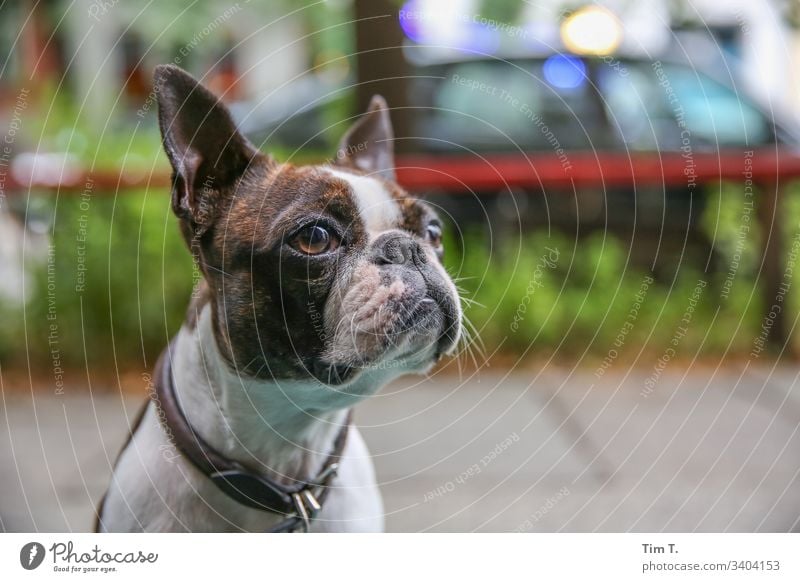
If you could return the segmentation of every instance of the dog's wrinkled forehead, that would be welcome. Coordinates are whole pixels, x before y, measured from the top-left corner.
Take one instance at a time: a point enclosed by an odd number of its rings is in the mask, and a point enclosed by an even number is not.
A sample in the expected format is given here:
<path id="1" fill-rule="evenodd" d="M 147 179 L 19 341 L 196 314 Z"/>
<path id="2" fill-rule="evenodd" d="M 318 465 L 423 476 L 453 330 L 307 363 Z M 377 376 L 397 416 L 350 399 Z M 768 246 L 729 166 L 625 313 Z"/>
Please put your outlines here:
<path id="1" fill-rule="evenodd" d="M 372 177 L 335 169 L 326 169 L 334 178 L 345 183 L 347 195 L 351 198 L 354 208 L 356 209 L 364 230 L 371 240 L 378 234 L 387 230 L 400 227 L 404 222 L 398 193 L 390 191 L 391 186 L 383 181 Z"/>

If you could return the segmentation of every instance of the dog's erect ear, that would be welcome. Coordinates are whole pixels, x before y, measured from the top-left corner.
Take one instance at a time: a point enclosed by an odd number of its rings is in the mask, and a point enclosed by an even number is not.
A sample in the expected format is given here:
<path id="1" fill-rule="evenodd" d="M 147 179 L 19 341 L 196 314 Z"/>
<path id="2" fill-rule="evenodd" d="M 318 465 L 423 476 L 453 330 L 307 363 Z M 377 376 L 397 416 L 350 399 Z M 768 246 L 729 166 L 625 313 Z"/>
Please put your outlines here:
<path id="1" fill-rule="evenodd" d="M 338 165 L 353 167 L 369 173 L 375 173 L 386 179 L 394 180 L 394 136 L 388 108 L 385 100 L 379 95 L 375 95 L 371 100 L 368 110 L 344 135 L 339 144 L 336 155 L 336 161 Z"/>
<path id="2" fill-rule="evenodd" d="M 154 84 L 158 105 L 158 113 L 163 145 L 174 171 L 172 198 L 173 210 L 179 218 L 191 221 L 197 231 L 204 232 L 214 219 L 224 188 L 233 184 L 258 152 L 237 130 L 228 110 L 216 97 L 185 71 L 173 65 L 162 65 L 155 68 Z"/>

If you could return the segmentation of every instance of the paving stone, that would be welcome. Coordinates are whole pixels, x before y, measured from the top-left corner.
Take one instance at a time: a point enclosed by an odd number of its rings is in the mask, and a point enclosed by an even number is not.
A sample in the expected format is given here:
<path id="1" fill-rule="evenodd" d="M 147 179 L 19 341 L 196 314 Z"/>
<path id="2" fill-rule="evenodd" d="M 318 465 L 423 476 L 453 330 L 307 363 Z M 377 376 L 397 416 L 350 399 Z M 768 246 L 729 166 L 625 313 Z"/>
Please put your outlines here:
<path id="1" fill-rule="evenodd" d="M 402 379 L 356 409 L 356 419 L 373 454 L 387 513 L 387 529 L 396 531 L 800 531 L 800 382 L 796 369 L 763 367 L 718 370 L 699 367 L 686 374 L 675 365 L 662 373 L 652 391 L 642 391 L 652 371 L 642 367 L 626 374 L 611 371 L 597 379 L 591 371 L 550 367 L 540 373 L 506 375 L 496 371 L 461 377 L 437 375 L 427 379 Z M 112 464 L 141 399 L 103 393 L 91 395 L 67 391 L 68 397 L 36 392 L 36 398 L 7 392 L 0 415 L 0 505 L 0 528 L 9 531 L 83 531 L 92 527 L 95 505 L 107 485 Z"/>

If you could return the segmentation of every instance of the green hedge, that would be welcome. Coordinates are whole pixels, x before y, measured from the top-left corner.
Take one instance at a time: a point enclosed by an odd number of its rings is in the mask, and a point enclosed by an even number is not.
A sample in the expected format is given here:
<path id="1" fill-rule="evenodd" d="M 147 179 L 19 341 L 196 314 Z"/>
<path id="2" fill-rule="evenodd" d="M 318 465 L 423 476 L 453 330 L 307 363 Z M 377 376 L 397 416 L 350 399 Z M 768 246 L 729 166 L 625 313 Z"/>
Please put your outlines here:
<path id="1" fill-rule="evenodd" d="M 559 234 L 530 233 L 521 240 L 510 240 L 492 248 L 476 233 L 466 233 L 463 246 L 470 249 L 468 254 L 449 253 L 448 266 L 468 298 L 475 301 L 465 310 L 490 354 L 499 346 L 502 353 L 545 356 L 554 352 L 569 357 L 607 358 L 612 349 L 632 359 L 636 354 L 659 355 L 673 345 L 677 356 L 687 358 L 722 354 L 747 356 L 753 348 L 754 338 L 760 333 L 764 306 L 756 275 L 760 258 L 761 234 L 754 214 L 741 244 L 739 237 L 744 198 L 741 186 L 727 183 L 710 194 L 700 227 L 714 244 L 714 266 L 707 275 L 703 271 L 705 257 L 695 257 L 689 251 L 673 275 L 656 275 L 627 264 L 628 247 L 616 238 L 601 232 L 578 241 Z M 800 189 L 795 183 L 786 193 L 782 227 L 787 254 L 800 230 Z M 785 315 L 790 327 L 800 308 L 800 286 L 797 282 L 800 267 L 798 263 Z M 729 281 L 727 294 L 723 292 L 734 260 L 739 263 L 733 278 Z M 680 324 L 689 310 L 689 325 Z M 451 240 L 449 248 L 462 248 Z"/>
<path id="2" fill-rule="evenodd" d="M 113 375 L 115 368 L 122 370 L 149 366 L 171 334 L 179 328 L 192 287 L 191 258 L 181 239 L 164 192 L 149 193 L 138 191 L 116 196 L 94 191 L 89 199 L 73 195 L 62 195 L 58 200 L 47 198 L 47 207 L 55 221 L 47 261 L 34 269 L 32 282 L 37 290 L 22 312 L 18 307 L 5 306 L 0 352 L 6 359 L 20 363 L 27 353 L 34 365 L 50 367 L 59 356 L 67 370 L 99 366 Z"/>

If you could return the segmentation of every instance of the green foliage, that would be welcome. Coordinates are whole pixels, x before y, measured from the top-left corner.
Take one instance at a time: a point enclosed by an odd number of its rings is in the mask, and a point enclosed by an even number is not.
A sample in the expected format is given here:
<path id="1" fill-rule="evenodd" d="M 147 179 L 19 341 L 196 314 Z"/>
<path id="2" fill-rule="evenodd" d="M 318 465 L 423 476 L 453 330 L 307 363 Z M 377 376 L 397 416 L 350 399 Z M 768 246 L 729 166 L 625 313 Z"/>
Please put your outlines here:
<path id="1" fill-rule="evenodd" d="M 612 349 L 634 358 L 638 353 L 659 354 L 674 346 L 677 357 L 693 358 L 699 355 L 748 354 L 760 330 L 763 308 L 757 276 L 761 235 L 753 212 L 750 222 L 742 218 L 745 199 L 741 185 L 725 184 L 711 194 L 701 227 L 715 246 L 715 268 L 707 275 L 691 256 L 685 257 L 674 276 L 655 275 L 627 263 L 628 248 L 612 236 L 598 233 L 576 242 L 557 234 L 532 233 L 519 240 L 503 241 L 493 249 L 476 233 L 467 233 L 461 245 L 450 240 L 449 249 L 468 248 L 470 253 L 450 252 L 447 258 L 450 272 L 460 279 L 459 284 L 468 298 L 466 311 L 491 354 L 496 345 L 506 352 L 544 354 L 555 352 L 572 358 L 587 355 L 604 359 Z M 800 202 L 796 185 L 787 190 L 783 227 L 787 254 L 800 232 Z M 800 299 L 796 286 L 800 264 L 798 255 L 789 319 L 799 311 Z M 541 269 L 544 259 L 553 253 L 550 249 L 558 250 L 558 260 L 554 266 Z M 638 306 L 637 296 L 644 288 L 646 295 Z"/>
<path id="2" fill-rule="evenodd" d="M 26 350 L 33 363 L 48 367 L 56 357 L 67 370 L 96 366 L 109 372 L 153 363 L 153 357 L 180 326 L 192 285 L 191 259 L 180 236 L 164 193 L 128 192 L 115 198 L 107 193 L 92 192 L 91 197 L 65 196 L 47 199 L 54 221 L 50 251 L 45 262 L 34 270 L 32 283 L 36 291 L 23 312 L 7 309 L 0 353 L 20 361 Z"/>
<path id="3" fill-rule="evenodd" d="M 620 352 L 656 351 L 665 349 L 679 330 L 680 322 L 691 308 L 688 332 L 678 340 L 680 352 L 688 356 L 746 350 L 757 320 L 757 302 L 748 302 L 753 283 L 737 285 L 725 303 L 720 302 L 717 282 L 688 265 L 682 268 L 674 282 L 656 278 L 650 283 L 650 272 L 625 266 L 626 249 L 615 239 L 597 234 L 575 244 L 561 237 L 532 234 L 511 248 L 502 248 L 495 257 L 483 252 L 452 270 L 465 279 L 460 283 L 469 298 L 478 302 L 466 311 L 487 346 L 502 345 L 504 350 L 516 353 L 546 353 L 554 351 L 571 356 L 587 354 L 602 357 L 612 348 Z M 554 267 L 541 267 L 553 253 L 547 249 L 558 249 L 559 259 Z M 637 294 L 647 294 L 637 308 Z M 692 305 L 693 295 L 700 295 L 696 306 Z M 466 243 L 472 250 L 477 239 Z M 621 345 L 614 344 L 622 334 Z"/>

